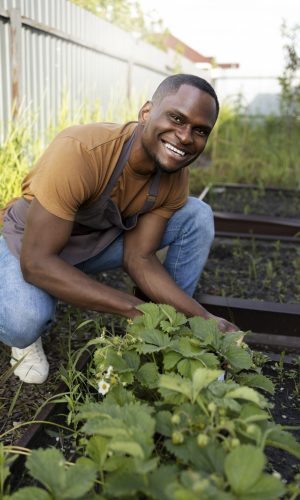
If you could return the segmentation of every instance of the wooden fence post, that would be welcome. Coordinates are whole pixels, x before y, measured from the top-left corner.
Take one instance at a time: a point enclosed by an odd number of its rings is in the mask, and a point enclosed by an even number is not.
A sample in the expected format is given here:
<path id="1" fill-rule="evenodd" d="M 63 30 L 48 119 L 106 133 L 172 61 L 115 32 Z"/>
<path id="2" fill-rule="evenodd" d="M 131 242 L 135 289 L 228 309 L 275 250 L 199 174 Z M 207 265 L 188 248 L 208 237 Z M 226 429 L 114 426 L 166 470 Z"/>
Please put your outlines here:
<path id="1" fill-rule="evenodd" d="M 16 119 L 18 115 L 22 98 L 21 91 L 22 87 L 21 76 L 22 75 L 21 68 L 21 33 L 22 25 L 21 14 L 19 9 L 14 8 L 9 10 L 10 24 L 11 45 L 10 49 L 11 59 L 11 78 L 12 100 L 12 118 Z"/>

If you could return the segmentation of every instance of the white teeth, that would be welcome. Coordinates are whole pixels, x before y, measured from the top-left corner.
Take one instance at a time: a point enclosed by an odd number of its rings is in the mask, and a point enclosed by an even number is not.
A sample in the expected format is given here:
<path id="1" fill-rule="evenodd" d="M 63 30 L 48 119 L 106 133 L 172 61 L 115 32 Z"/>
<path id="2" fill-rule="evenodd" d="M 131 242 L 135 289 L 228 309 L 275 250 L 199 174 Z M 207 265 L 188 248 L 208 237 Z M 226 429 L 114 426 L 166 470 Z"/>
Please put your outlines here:
<path id="1" fill-rule="evenodd" d="M 186 153 L 183 151 L 178 149 L 172 145 L 168 143 L 165 143 L 166 148 L 169 149 L 178 154 L 181 156 L 185 156 Z"/>

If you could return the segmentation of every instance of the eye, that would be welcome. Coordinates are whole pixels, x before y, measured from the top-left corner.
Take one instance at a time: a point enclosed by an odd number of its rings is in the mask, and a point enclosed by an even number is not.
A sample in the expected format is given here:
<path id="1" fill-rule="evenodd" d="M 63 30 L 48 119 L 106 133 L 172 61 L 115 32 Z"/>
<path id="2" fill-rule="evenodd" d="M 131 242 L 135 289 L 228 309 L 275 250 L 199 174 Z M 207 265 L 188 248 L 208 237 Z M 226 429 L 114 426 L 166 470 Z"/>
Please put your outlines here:
<path id="1" fill-rule="evenodd" d="M 176 123 L 181 124 L 182 122 L 182 118 L 180 116 L 173 113 L 170 113 L 169 115 L 172 121 L 174 121 Z"/>
<path id="2" fill-rule="evenodd" d="M 195 128 L 194 131 L 198 136 L 203 137 L 208 137 L 209 133 L 209 131 L 205 129 L 201 128 Z"/>

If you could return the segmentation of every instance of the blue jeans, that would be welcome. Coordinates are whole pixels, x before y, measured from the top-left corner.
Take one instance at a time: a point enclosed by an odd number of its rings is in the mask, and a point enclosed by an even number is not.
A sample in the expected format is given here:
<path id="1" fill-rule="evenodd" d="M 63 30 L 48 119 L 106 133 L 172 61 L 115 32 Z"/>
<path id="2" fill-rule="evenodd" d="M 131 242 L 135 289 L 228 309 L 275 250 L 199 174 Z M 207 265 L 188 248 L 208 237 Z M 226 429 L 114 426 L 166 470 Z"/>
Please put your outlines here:
<path id="1" fill-rule="evenodd" d="M 46 329 L 54 319 L 57 299 L 46 292 L 24 281 L 20 267 L 19 261 L 8 249 L 4 238 L 0 236 L 0 340 L 6 344 L 15 347 L 24 348 L 33 343 Z M 214 236 L 213 214 L 209 206 L 196 198 L 190 197 L 184 207 L 175 212 L 167 224 L 160 248 L 169 247 L 164 263 L 164 267 L 180 287 L 188 294 L 192 296 L 207 258 Z M 123 238 L 121 234 L 110 246 L 94 257 L 76 266 L 85 273 L 92 274 L 115 268 L 122 267 L 123 247 Z"/>

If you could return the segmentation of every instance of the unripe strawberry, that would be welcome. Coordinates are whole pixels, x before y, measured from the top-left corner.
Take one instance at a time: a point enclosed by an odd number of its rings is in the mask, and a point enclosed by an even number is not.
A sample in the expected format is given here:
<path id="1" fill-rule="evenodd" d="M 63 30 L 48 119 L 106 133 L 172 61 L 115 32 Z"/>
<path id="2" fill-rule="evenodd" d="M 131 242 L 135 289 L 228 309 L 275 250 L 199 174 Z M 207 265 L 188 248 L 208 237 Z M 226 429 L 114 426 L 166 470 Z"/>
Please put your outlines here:
<path id="1" fill-rule="evenodd" d="M 257 429 L 257 427 L 253 424 L 251 424 L 247 426 L 246 431 L 249 434 L 255 434 Z"/>
<path id="2" fill-rule="evenodd" d="M 231 448 L 233 448 L 233 449 L 239 446 L 240 444 L 240 440 L 237 438 L 232 438 L 231 443 Z"/>
<path id="3" fill-rule="evenodd" d="M 197 439 L 197 444 L 200 448 L 204 448 L 207 445 L 209 441 L 209 437 L 205 434 L 198 434 Z"/>
<path id="4" fill-rule="evenodd" d="M 180 416 L 177 414 L 176 414 L 172 416 L 171 419 L 172 424 L 176 425 L 180 423 Z"/>
<path id="5" fill-rule="evenodd" d="M 172 434 L 172 443 L 175 445 L 180 444 L 184 442 L 184 437 L 183 433 L 178 431 L 174 431 Z"/>
<path id="6" fill-rule="evenodd" d="M 212 413 L 214 413 L 216 411 L 217 407 L 215 403 L 214 402 L 210 402 L 208 405 L 208 410 Z"/>

